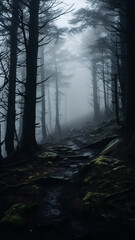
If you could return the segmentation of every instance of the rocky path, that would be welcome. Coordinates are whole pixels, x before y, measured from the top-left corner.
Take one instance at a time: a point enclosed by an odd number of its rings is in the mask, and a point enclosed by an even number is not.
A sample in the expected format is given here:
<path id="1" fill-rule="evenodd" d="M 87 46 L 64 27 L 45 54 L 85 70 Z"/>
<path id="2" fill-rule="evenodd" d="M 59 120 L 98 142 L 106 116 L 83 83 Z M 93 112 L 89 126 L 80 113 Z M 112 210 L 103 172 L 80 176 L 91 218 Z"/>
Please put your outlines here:
<path id="1" fill-rule="evenodd" d="M 80 181 L 82 181 L 84 169 L 87 169 L 87 163 L 97 156 L 103 147 L 112 139 L 116 137 L 115 127 L 113 128 L 107 124 L 94 129 L 93 127 L 87 126 L 87 128 L 73 129 L 66 131 L 59 137 L 52 137 L 43 147 L 42 151 L 34 161 L 31 161 L 17 165 L 11 165 L 9 169 L 3 165 L 3 169 L 0 175 L 0 184 L 2 196 L 1 203 L 5 207 L 1 207 L 1 218 L 6 213 L 6 209 L 11 209 L 14 205 L 22 203 L 26 206 L 36 206 L 25 216 L 26 220 L 26 224 L 23 226 L 16 226 L 18 225 L 5 222 L 0 225 L 1 233 L 1 239 L 39 239 L 54 240 L 87 239 L 94 239 L 98 240 L 99 233 L 98 235 L 94 222 L 90 222 L 82 212 L 81 203 Z M 8 227 L 8 234 L 4 229 Z"/>

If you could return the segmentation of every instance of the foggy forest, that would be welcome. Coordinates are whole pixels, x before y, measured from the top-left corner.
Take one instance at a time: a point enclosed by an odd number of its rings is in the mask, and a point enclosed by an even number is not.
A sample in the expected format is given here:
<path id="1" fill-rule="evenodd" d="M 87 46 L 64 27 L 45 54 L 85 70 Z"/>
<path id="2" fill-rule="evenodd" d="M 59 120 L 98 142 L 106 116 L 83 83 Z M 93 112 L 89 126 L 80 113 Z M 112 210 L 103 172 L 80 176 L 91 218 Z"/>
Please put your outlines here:
<path id="1" fill-rule="evenodd" d="M 0 7 L 0 240 L 28 240 L 106 240 L 110 239 L 129 240 L 135 238 L 135 116 L 134 110 L 135 102 L 135 68 L 134 64 L 135 54 L 135 1 L 130 0 L 0 0 Z"/>

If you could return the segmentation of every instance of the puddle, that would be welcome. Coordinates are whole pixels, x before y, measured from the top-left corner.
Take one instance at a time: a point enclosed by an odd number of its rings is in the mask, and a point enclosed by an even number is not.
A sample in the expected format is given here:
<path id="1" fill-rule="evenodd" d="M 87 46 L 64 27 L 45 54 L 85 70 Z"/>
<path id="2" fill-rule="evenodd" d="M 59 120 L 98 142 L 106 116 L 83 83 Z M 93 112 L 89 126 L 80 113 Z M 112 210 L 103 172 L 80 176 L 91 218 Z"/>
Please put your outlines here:
<path id="1" fill-rule="evenodd" d="M 64 171 L 57 173 L 51 175 L 51 178 L 54 178 L 64 180 L 72 180 L 72 177 L 79 172 L 79 169 L 75 167 L 72 167 L 68 169 L 66 168 Z"/>
<path id="2" fill-rule="evenodd" d="M 59 202 L 59 198 L 61 194 L 61 191 L 62 187 L 60 186 L 58 187 L 54 187 L 51 189 L 47 190 L 47 191 L 44 201 L 43 211 L 42 213 L 44 217 L 57 217 L 61 215 L 61 207 Z"/>
<path id="3" fill-rule="evenodd" d="M 75 169 L 68 169 L 64 172 L 64 176 L 68 179 L 72 179 L 71 178 L 74 174 L 78 173 L 79 169 L 73 168 Z"/>
<path id="4" fill-rule="evenodd" d="M 70 167 L 73 168 L 77 168 L 79 166 L 76 164 L 71 164 Z"/>
<path id="5" fill-rule="evenodd" d="M 81 154 L 82 157 L 86 157 L 90 158 L 94 155 L 93 154 L 91 151 L 87 151 Z"/>
<path id="6" fill-rule="evenodd" d="M 79 150 L 81 148 L 76 145 L 78 144 L 75 144 L 72 140 L 68 140 L 70 141 L 67 141 L 67 146 L 71 148 L 71 150 Z"/>

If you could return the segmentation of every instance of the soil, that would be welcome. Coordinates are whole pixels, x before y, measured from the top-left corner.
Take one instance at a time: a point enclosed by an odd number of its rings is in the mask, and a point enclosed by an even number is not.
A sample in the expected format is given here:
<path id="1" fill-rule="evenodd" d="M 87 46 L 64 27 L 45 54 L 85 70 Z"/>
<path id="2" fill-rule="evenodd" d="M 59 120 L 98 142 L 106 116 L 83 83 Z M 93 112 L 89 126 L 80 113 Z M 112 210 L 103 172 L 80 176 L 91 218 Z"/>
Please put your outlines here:
<path id="1" fill-rule="evenodd" d="M 72 129 L 66 129 L 58 136 L 51 136 L 48 140 L 46 144 L 42 145 L 36 155 L 26 156 L 17 156 L 13 158 L 4 159 L 1 164 L 0 175 L 0 239 L 10 240 L 13 239 L 25 240 L 30 239 L 63 240 L 76 239 L 80 240 L 117 239 L 133 239 L 135 231 L 135 207 L 134 199 L 135 195 L 134 182 L 134 164 L 126 160 L 118 150 L 118 144 L 114 149 L 115 141 L 119 142 L 120 128 L 116 125 L 115 120 L 104 122 L 96 127 L 92 126 L 88 123 L 83 126 L 78 126 Z M 111 146 L 105 148 L 111 141 Z"/>

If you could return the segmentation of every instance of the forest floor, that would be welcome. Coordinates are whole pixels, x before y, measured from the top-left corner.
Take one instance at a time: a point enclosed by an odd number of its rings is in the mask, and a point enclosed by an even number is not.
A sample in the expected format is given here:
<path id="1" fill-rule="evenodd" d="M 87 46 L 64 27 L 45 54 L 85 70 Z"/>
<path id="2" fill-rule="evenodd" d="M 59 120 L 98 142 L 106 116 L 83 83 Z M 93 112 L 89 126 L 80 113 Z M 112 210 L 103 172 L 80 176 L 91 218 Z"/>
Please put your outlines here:
<path id="1" fill-rule="evenodd" d="M 95 127 L 87 123 L 84 127 L 78 125 L 76 128 L 69 129 L 65 129 L 60 136 L 52 136 L 36 155 L 27 157 L 22 156 L 11 160 L 9 159 L 5 160 L 1 163 L 0 176 L 0 239 L 3 240 L 25 240 L 29 239 L 64 240 L 80 240 L 125 239 L 134 239 L 135 231 L 135 164 L 134 143 L 131 148 L 127 148 L 129 138 L 123 143 L 120 137 L 120 129 L 116 124 L 114 120 L 105 122 Z M 133 152 L 128 150 L 133 148 Z"/>

